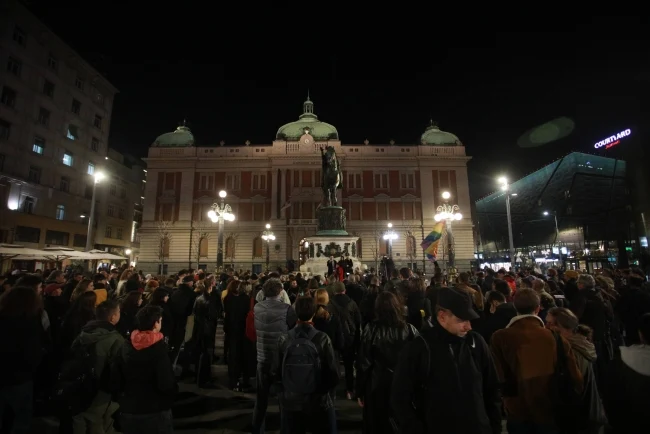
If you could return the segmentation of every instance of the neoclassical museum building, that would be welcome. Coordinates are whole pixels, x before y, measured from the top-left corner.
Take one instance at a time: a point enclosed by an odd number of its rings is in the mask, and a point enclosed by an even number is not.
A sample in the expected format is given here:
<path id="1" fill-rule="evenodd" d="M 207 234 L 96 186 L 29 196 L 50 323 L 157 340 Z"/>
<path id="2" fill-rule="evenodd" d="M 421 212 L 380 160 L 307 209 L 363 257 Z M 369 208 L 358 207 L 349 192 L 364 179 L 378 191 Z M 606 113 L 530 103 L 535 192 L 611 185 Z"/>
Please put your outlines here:
<path id="1" fill-rule="evenodd" d="M 222 203 L 218 193 L 223 190 L 227 193 L 223 203 L 229 205 L 234 218 L 222 222 L 223 265 L 259 272 L 265 269 L 268 261 L 273 268 L 291 263 L 297 271 L 311 253 L 306 239 L 317 231 L 317 210 L 322 205 L 320 147 L 333 146 L 343 168 L 343 188 L 338 191 L 338 202 L 346 211 L 348 234 L 359 238 L 352 250 L 363 266 L 375 267 L 384 255 L 392 254 L 396 266 L 408 266 L 431 272 L 434 265 L 425 261 L 420 242 L 433 229 L 437 207 L 443 205 L 442 192 L 449 192 L 451 196 L 447 203 L 459 206 L 464 219 L 453 222 L 455 265 L 459 270 L 468 269 L 474 257 L 473 227 L 471 216 L 465 146 L 456 135 L 441 130 L 432 122 L 421 135 L 419 142 L 410 144 L 342 143 L 335 126 L 318 120 L 312 101 L 308 98 L 298 119 L 279 128 L 272 143 L 263 145 L 227 145 L 222 142 L 211 146 L 197 147 L 189 127 L 180 126 L 174 131 L 160 135 L 151 145 L 146 160 L 148 168 L 140 248 L 137 267 L 145 272 L 170 274 L 189 267 L 214 271 L 217 263 L 219 224 L 212 221 L 208 215 L 214 203 Z M 445 236 L 438 255 L 440 265 L 444 268 L 447 256 Z M 383 236 L 390 231 L 395 238 L 391 245 Z M 273 232 L 274 240 L 263 237 L 264 230 Z"/>

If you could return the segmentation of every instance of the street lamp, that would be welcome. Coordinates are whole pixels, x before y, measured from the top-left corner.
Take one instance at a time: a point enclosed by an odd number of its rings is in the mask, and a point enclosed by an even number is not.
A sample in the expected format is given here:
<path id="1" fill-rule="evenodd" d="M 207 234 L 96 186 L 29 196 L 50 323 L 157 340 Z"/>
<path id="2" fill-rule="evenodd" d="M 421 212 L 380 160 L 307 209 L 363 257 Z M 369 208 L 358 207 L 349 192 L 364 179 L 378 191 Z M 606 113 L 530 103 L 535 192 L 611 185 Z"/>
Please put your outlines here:
<path id="1" fill-rule="evenodd" d="M 220 271 L 223 266 L 223 248 L 224 226 L 225 221 L 235 221 L 235 216 L 232 212 L 232 207 L 224 202 L 227 195 L 226 191 L 219 191 L 220 203 L 213 203 L 211 210 L 208 212 L 208 216 L 213 223 L 218 223 L 218 249 L 216 263 L 217 271 Z"/>
<path id="2" fill-rule="evenodd" d="M 555 223 L 556 235 L 555 239 L 554 244 L 558 243 L 559 237 L 559 231 L 557 219 L 557 212 L 555 211 L 553 211 L 554 221 Z M 549 212 L 548 211 L 544 211 L 543 214 L 544 216 L 548 216 L 549 214 Z"/>
<path id="3" fill-rule="evenodd" d="M 510 186 L 506 177 L 501 177 L 497 180 L 501 185 L 501 189 L 506 192 L 506 204 L 507 218 L 509 241 L 509 247 L 511 267 L 514 272 L 515 267 L 515 251 L 514 246 L 512 225 L 510 205 Z"/>
<path id="4" fill-rule="evenodd" d="M 263 240 L 266 241 L 266 268 L 267 272 L 269 271 L 270 253 L 269 245 L 270 241 L 274 241 L 276 238 L 273 232 L 270 230 L 271 226 L 270 224 L 266 224 L 266 230 L 263 232 L 262 237 Z"/>
<path id="5" fill-rule="evenodd" d="M 450 199 L 452 195 L 446 191 L 441 195 L 446 202 L 437 207 L 434 219 L 436 222 L 445 221 L 446 223 L 448 247 L 448 268 L 454 268 L 454 250 L 452 224 L 453 221 L 460 221 L 463 217 L 457 204 L 449 205 L 446 201 Z"/>
<path id="6" fill-rule="evenodd" d="M 392 258 L 392 252 L 393 240 L 394 240 L 398 239 L 398 235 L 392 230 L 392 223 L 388 223 L 388 231 L 384 234 L 383 239 L 388 241 L 388 254 L 389 258 Z"/>
<path id="7" fill-rule="evenodd" d="M 91 251 L 94 245 L 93 234 L 95 215 L 96 189 L 97 184 L 106 176 L 101 172 L 97 171 L 92 175 L 94 180 L 92 193 L 90 215 L 89 214 L 86 244 L 85 251 Z"/>

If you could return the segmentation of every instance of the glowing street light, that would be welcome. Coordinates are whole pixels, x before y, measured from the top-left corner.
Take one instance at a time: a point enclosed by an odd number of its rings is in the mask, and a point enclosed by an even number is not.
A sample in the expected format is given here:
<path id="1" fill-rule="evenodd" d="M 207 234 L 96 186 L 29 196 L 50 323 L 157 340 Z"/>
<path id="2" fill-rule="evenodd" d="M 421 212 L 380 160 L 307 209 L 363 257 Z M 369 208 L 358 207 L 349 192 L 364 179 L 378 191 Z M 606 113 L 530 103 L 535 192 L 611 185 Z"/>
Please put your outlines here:
<path id="1" fill-rule="evenodd" d="M 87 237 L 85 250 L 88 251 L 92 250 L 94 245 L 93 233 L 94 225 L 95 214 L 96 192 L 96 188 L 98 183 L 106 177 L 101 171 L 97 171 L 91 175 L 94 179 L 93 186 L 91 202 L 91 207 L 88 222 Z"/>
<path id="2" fill-rule="evenodd" d="M 225 199 L 227 195 L 226 191 L 222 190 L 219 192 L 220 202 L 214 202 L 210 210 L 207 214 L 213 223 L 218 223 L 218 247 L 216 267 L 219 272 L 223 264 L 223 254 L 224 222 L 227 221 L 231 222 L 235 220 L 235 215 L 233 214 L 231 206 L 225 203 Z"/>
<path id="3" fill-rule="evenodd" d="M 269 247 L 270 241 L 274 241 L 276 238 L 274 234 L 270 229 L 271 229 L 271 225 L 267 223 L 265 227 L 266 229 L 262 234 L 262 239 L 267 242 L 266 243 L 266 268 L 267 272 L 269 270 L 270 254 L 270 249 Z"/>
<path id="4" fill-rule="evenodd" d="M 437 207 L 434 219 L 436 222 L 445 221 L 446 225 L 448 246 L 448 268 L 453 268 L 455 259 L 454 250 L 454 241 L 452 229 L 452 221 L 461 221 L 463 217 L 460 211 L 460 207 L 456 204 L 451 205 L 445 202 L 450 199 L 451 195 L 448 191 L 444 191 L 441 195 L 445 203 Z"/>
<path id="5" fill-rule="evenodd" d="M 501 189 L 506 192 L 506 203 L 507 219 L 509 239 L 509 247 L 511 267 L 514 272 L 515 264 L 515 251 L 514 246 L 512 225 L 510 205 L 510 187 L 508 181 L 506 177 L 501 177 L 497 180 L 501 185 Z M 517 194 L 511 194 L 514 196 Z"/>

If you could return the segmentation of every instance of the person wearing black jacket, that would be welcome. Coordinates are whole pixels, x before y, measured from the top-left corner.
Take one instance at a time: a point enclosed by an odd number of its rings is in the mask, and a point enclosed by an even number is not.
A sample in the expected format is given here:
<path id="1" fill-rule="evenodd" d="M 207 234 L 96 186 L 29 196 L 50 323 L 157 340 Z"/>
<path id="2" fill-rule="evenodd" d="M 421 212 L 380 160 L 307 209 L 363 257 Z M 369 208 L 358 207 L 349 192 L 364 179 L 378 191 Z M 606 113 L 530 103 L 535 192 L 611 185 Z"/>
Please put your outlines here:
<path id="1" fill-rule="evenodd" d="M 497 376 L 491 354 L 485 341 L 478 333 L 471 331 L 470 321 L 479 317 L 472 308 L 472 300 L 466 292 L 451 288 L 442 288 L 439 292 L 434 327 L 421 332 L 421 337 L 408 344 L 401 353 L 393 376 L 391 406 L 401 432 L 412 434 L 437 433 L 476 434 L 497 434 L 502 432 L 501 411 Z"/>
<path id="2" fill-rule="evenodd" d="M 338 314 L 342 324 L 344 339 L 344 347 L 342 354 L 345 372 L 346 394 L 348 399 L 353 399 L 354 385 L 354 362 L 356 358 L 356 354 L 359 344 L 359 340 L 361 328 L 361 314 L 358 306 L 346 293 L 345 285 L 341 282 L 334 283 L 334 290 L 335 294 L 333 300 L 334 314 Z"/>
<path id="3" fill-rule="evenodd" d="M 175 359 L 185 339 L 187 320 L 192 315 L 195 300 L 198 295 L 193 289 L 194 281 L 193 276 L 189 275 L 184 277 L 182 282 L 172 294 L 169 301 L 170 310 L 174 321 L 174 328 L 170 340 L 170 344 L 172 348 L 171 354 L 171 358 Z"/>
<path id="4" fill-rule="evenodd" d="M 338 385 L 339 377 L 338 364 L 331 341 L 327 334 L 314 329 L 312 321 L 316 311 L 316 305 L 313 297 L 298 297 L 295 304 L 295 309 L 298 320 L 296 326 L 286 334 L 281 335 L 278 340 L 278 350 L 275 354 L 272 365 L 272 369 L 280 383 L 285 370 L 284 357 L 292 341 L 299 337 L 307 337 L 314 344 L 320 359 L 320 369 L 316 372 L 321 375 L 316 382 L 317 386 L 315 392 L 310 395 L 298 397 L 289 395 L 285 389 L 280 396 L 282 427 L 281 431 L 293 434 L 311 432 L 315 434 L 328 434 L 336 431 L 336 418 L 333 404 L 329 391 Z"/>
<path id="5" fill-rule="evenodd" d="M 146 433 L 171 434 L 173 429 L 171 408 L 178 388 L 175 379 L 171 362 L 167 356 L 168 349 L 161 332 L 163 310 L 158 306 L 146 306 L 137 313 L 138 328 L 131 333 L 130 340 L 123 345 L 121 353 L 116 359 L 111 370 L 111 384 L 118 397 L 121 413 L 121 426 L 123 434 L 141 434 Z"/>

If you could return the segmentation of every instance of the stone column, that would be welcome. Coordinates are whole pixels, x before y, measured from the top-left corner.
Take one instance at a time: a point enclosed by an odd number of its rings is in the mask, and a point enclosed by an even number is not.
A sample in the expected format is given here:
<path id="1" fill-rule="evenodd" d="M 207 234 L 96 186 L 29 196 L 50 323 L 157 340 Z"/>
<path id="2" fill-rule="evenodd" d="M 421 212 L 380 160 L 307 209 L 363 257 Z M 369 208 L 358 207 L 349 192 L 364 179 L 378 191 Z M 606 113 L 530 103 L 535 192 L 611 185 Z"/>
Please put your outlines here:
<path id="1" fill-rule="evenodd" d="M 278 214 L 277 202 L 278 192 L 278 185 L 280 174 L 278 170 L 272 168 L 271 171 L 272 184 L 271 201 L 271 218 L 273 219 L 277 218 Z"/>

